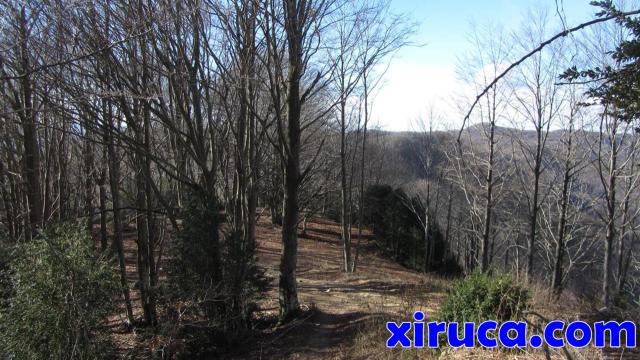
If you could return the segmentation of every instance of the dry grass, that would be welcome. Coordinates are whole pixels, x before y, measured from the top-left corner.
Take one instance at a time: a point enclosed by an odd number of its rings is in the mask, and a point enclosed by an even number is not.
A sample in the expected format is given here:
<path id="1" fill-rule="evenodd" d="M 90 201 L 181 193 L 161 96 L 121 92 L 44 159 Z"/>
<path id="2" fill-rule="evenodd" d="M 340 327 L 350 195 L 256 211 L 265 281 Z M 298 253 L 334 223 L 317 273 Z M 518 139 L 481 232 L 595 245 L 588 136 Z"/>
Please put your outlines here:
<path id="1" fill-rule="evenodd" d="M 567 359 L 566 353 L 561 350 L 549 349 L 547 355 L 543 349 L 536 350 L 532 349 L 518 350 L 494 349 L 484 349 L 480 348 L 472 349 L 456 349 L 445 347 L 437 350 L 421 349 L 386 349 L 385 342 L 389 335 L 385 326 L 386 321 L 394 321 L 398 322 L 411 320 L 414 310 L 424 310 L 422 299 L 413 292 L 404 293 L 404 311 L 391 318 L 375 318 L 365 323 L 359 328 L 355 340 L 348 350 L 346 358 L 353 359 L 498 359 L 508 360 L 525 359 Z M 549 307 L 552 313 L 557 314 L 553 319 L 566 319 L 564 315 L 580 308 L 571 308 L 572 305 L 581 304 L 579 300 L 570 295 L 566 297 L 572 300 L 564 303 L 560 302 L 553 302 L 534 289 L 533 303 L 538 312 Z M 616 357 L 605 357 L 602 351 L 592 348 L 570 350 L 571 359 L 578 360 L 614 358 Z M 631 354 L 627 353 L 622 359 L 632 359 Z M 569 317 L 575 318 L 575 314 Z"/>
<path id="2" fill-rule="evenodd" d="M 373 328 L 384 338 L 385 327 L 384 323 L 392 319 L 400 320 L 420 307 L 423 311 L 427 307 L 436 309 L 444 294 L 445 280 L 408 270 L 378 255 L 370 242 L 371 234 L 364 235 L 359 266 L 357 274 L 345 274 L 342 270 L 342 250 L 339 238 L 340 230 L 337 224 L 321 219 L 314 219 L 308 223 L 307 236 L 300 238 L 298 255 L 298 283 L 299 297 L 304 307 L 313 309 L 302 323 L 295 324 L 295 330 L 288 326 L 267 330 L 251 341 L 260 344 L 247 347 L 237 358 L 333 358 L 337 359 L 372 358 L 372 352 L 359 354 L 360 338 L 369 336 L 368 331 Z M 270 290 L 259 304 L 258 317 L 274 317 L 278 310 L 276 282 L 280 251 L 280 231 L 264 221 L 259 221 L 258 237 L 258 261 L 274 279 Z M 386 336 L 379 344 L 385 349 Z M 369 351 L 378 345 L 370 343 Z M 371 327 L 377 323 L 382 323 L 380 327 Z"/>
<path id="3" fill-rule="evenodd" d="M 297 320 L 283 326 L 275 326 L 278 312 L 277 282 L 281 248 L 280 231 L 263 218 L 259 221 L 257 231 L 258 261 L 272 280 L 271 287 L 259 303 L 256 315 L 260 330 L 233 354 L 228 354 L 223 358 L 250 359 L 547 359 L 543 350 L 508 351 L 502 350 L 441 348 L 437 350 L 421 349 L 386 349 L 386 341 L 389 335 L 385 325 L 387 321 L 410 321 L 416 310 L 424 311 L 428 320 L 434 318 L 444 298 L 450 280 L 409 270 L 381 256 L 373 245 L 371 233 L 365 233 L 357 274 L 345 274 L 342 270 L 342 249 L 339 239 L 340 229 L 338 225 L 324 219 L 313 219 L 308 224 L 307 235 L 299 239 L 298 266 L 298 282 L 299 298 L 306 313 Z M 550 319 L 572 320 L 587 319 L 593 309 L 567 291 L 559 300 L 549 298 L 546 287 L 537 284 L 529 286 L 532 294 L 532 309 Z M 115 331 L 114 336 L 120 346 L 120 355 L 124 357 L 138 350 L 145 352 L 159 340 L 148 336 Z M 598 349 L 571 350 L 572 359 L 635 359 L 637 354 L 608 352 L 606 357 Z M 134 254 L 135 239 L 127 235 L 125 244 L 130 281 L 135 281 Z M 550 351 L 549 358 L 562 360 L 566 355 L 561 351 Z M 113 319 L 114 325 L 119 322 L 118 317 Z M 133 297 L 139 296 L 134 290 Z"/>
<path id="4" fill-rule="evenodd" d="M 496 349 L 456 349 L 445 347 L 437 350 L 421 349 L 386 349 L 385 342 L 389 335 L 384 324 L 388 321 L 410 321 L 414 312 L 418 310 L 424 311 L 427 307 L 427 319 L 434 314 L 440 302 L 429 304 L 419 294 L 428 293 L 430 289 L 421 289 L 424 284 L 402 294 L 399 310 L 393 317 L 376 317 L 364 323 L 359 327 L 354 341 L 347 349 L 346 358 L 353 359 L 503 359 L 567 359 L 580 360 L 603 359 L 633 359 L 640 358 L 636 352 L 629 351 L 623 352 L 610 349 L 604 351 L 593 347 L 578 349 L 557 350 L 553 349 L 528 349 L 518 350 Z M 562 320 L 566 322 L 578 320 L 593 321 L 593 310 L 591 305 L 570 292 L 564 292 L 560 298 L 550 297 L 549 288 L 541 284 L 531 284 L 527 286 L 531 294 L 531 310 L 538 314 L 543 314 L 546 319 Z M 429 280 L 437 283 L 438 288 L 445 289 L 449 282 L 444 279 L 433 278 Z M 535 315 L 530 315 L 529 321 L 543 328 L 544 322 Z M 379 304 L 380 308 L 384 308 L 388 304 Z M 373 312 L 377 312 L 374 307 Z"/>

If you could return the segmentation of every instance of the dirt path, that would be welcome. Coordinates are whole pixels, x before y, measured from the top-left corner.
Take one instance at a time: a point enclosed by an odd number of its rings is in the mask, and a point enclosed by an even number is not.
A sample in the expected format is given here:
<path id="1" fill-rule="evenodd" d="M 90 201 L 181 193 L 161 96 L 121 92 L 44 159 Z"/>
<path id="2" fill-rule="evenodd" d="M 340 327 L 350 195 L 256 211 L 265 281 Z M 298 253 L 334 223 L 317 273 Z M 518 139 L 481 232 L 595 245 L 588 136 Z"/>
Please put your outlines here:
<path id="1" fill-rule="evenodd" d="M 306 235 L 299 238 L 298 265 L 298 284 L 299 298 L 305 313 L 300 319 L 280 327 L 274 327 L 278 312 L 277 282 L 281 247 L 280 229 L 271 225 L 267 218 L 262 217 L 257 226 L 258 262 L 271 280 L 270 288 L 258 304 L 257 318 L 264 323 L 264 328 L 233 354 L 229 354 L 223 358 L 252 359 L 268 359 L 299 358 L 310 359 L 353 358 L 358 345 L 356 340 L 372 328 L 372 324 L 377 323 L 375 330 L 384 330 L 384 321 L 406 319 L 406 313 L 419 309 L 429 313 L 441 300 L 443 293 L 441 280 L 408 270 L 378 255 L 369 233 L 363 236 L 358 273 L 346 274 L 341 271 L 342 257 L 339 225 L 323 219 L 316 218 L 309 221 Z M 144 336 L 144 330 L 131 332 L 124 328 L 124 304 L 120 298 L 122 312 L 109 318 L 113 341 L 117 345 L 116 358 L 136 358 L 136 354 L 151 345 L 149 336 Z M 124 233 L 124 245 L 127 274 L 135 318 L 142 317 L 137 286 L 135 229 L 129 226 Z M 352 238 L 357 242 L 357 228 Z"/>
<path id="2" fill-rule="evenodd" d="M 142 308 L 140 302 L 140 293 L 137 286 L 138 277 L 137 268 L 137 233 L 134 227 L 128 226 L 123 230 L 123 247 L 125 258 L 126 269 L 134 318 L 138 319 L 142 318 Z M 124 325 L 126 322 L 126 315 L 123 298 L 118 298 L 119 302 L 120 312 L 112 316 L 108 319 L 108 325 L 112 330 L 112 339 L 116 347 L 116 358 L 125 358 L 130 355 L 134 350 L 140 346 L 141 340 L 138 333 L 129 331 Z"/>
<path id="3" fill-rule="evenodd" d="M 476 359 L 545 359 L 542 353 L 515 353 L 475 349 L 454 351 L 446 350 L 436 355 L 424 350 L 388 351 L 383 344 L 388 334 L 383 324 L 387 321 L 409 321 L 412 313 L 417 310 L 425 311 L 428 319 L 433 316 L 443 299 L 447 281 L 432 275 L 425 275 L 405 268 L 381 256 L 376 249 L 369 233 L 363 237 L 357 274 L 342 273 L 342 253 L 339 224 L 316 218 L 308 223 L 307 234 L 299 239 L 297 278 L 300 301 L 305 312 L 299 319 L 282 326 L 275 326 L 278 313 L 277 281 L 281 247 L 280 229 L 270 224 L 266 218 L 262 218 L 257 227 L 258 262 L 271 280 L 270 287 L 259 302 L 256 314 L 259 330 L 233 353 L 223 355 L 220 359 L 379 359 L 408 358 Z M 148 358 L 148 350 L 156 345 L 153 335 L 143 328 L 130 333 L 123 326 L 124 311 L 108 319 L 117 349 L 116 358 Z M 125 254 L 135 316 L 140 318 L 139 292 L 136 288 L 136 252 L 135 231 L 129 227 L 125 233 Z M 604 353 L 586 348 L 581 354 L 574 354 L 576 359 L 640 359 L 637 349 L 623 351 L 608 349 Z M 568 302 L 553 310 L 549 303 L 534 305 L 543 313 L 555 314 L 558 319 L 566 318 L 566 314 L 573 314 L 578 310 Z M 562 354 L 556 352 L 552 358 L 562 358 Z M 358 239 L 354 233 L 354 243 Z"/>
<path id="4" fill-rule="evenodd" d="M 383 328 L 384 321 L 400 319 L 408 313 L 418 309 L 425 311 L 429 315 L 441 301 L 443 294 L 442 281 L 404 268 L 378 255 L 368 234 L 363 237 L 359 266 L 357 274 L 346 274 L 341 271 L 342 261 L 342 250 L 339 237 L 340 229 L 338 225 L 323 219 L 316 219 L 309 222 L 306 236 L 300 237 L 298 256 L 298 284 L 299 298 L 307 314 L 296 321 L 279 328 L 266 330 L 240 353 L 233 356 L 239 358 L 302 358 L 306 359 L 353 358 L 359 351 L 358 338 L 365 337 L 374 323 Z M 270 289 L 263 300 L 259 302 L 259 317 L 275 318 L 278 314 L 277 283 L 281 247 L 280 232 L 264 219 L 259 222 L 257 233 L 259 265 L 266 269 L 266 274 L 273 279 Z M 358 239 L 354 233 L 354 243 Z"/>

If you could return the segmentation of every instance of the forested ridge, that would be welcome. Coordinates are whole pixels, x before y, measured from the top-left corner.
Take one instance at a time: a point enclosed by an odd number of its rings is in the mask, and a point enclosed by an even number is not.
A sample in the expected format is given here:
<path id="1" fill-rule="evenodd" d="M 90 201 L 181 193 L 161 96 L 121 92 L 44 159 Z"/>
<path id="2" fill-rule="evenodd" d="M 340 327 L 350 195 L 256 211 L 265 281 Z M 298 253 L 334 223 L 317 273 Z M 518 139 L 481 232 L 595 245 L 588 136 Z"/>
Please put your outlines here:
<path id="1" fill-rule="evenodd" d="M 391 63 L 402 48 L 425 46 L 417 36 L 420 20 L 396 11 L 388 0 L 175 0 L 0 1 L 0 357 L 9 359 L 180 358 L 365 358 L 457 356 L 453 348 L 436 351 L 391 350 L 384 348 L 384 321 L 409 319 L 412 312 L 426 306 L 435 320 L 458 321 L 525 319 L 537 327 L 552 317 L 600 320 L 639 320 L 640 144 L 638 114 L 640 10 L 631 3 L 592 2 L 594 18 L 585 24 L 566 24 L 559 6 L 533 8 L 516 32 L 494 25 L 473 27 L 468 39 L 474 52 L 461 54 L 457 68 L 463 87 L 456 99 L 460 119 L 438 113 L 436 103 L 405 132 L 387 132 L 376 121 L 376 97 Z M 581 358 L 634 356 L 614 349 L 561 350 L 523 349 L 527 356 Z M 514 353 L 501 349 L 470 354 L 506 358 Z M 484 304 L 473 308 L 467 295 Z"/>

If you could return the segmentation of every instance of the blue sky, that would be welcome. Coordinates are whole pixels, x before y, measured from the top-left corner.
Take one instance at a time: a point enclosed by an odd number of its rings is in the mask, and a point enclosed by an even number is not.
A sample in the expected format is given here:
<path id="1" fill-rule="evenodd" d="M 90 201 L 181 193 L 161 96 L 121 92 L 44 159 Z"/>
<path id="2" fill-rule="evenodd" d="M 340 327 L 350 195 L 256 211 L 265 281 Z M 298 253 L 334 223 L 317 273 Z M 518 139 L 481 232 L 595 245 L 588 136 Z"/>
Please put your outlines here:
<path id="1" fill-rule="evenodd" d="M 420 1 L 404 0 L 390 0 L 393 12 L 407 14 L 420 25 L 414 41 L 425 46 L 402 49 L 393 60 L 378 91 L 374 104 L 373 118 L 384 129 L 398 131 L 415 129 L 415 122 L 418 117 L 426 114 L 429 108 L 433 108 L 448 120 L 445 126 L 458 127 L 457 114 L 451 101 L 461 85 L 456 78 L 455 72 L 457 57 L 472 49 L 467 42 L 467 37 L 474 23 L 481 26 L 491 23 L 502 26 L 507 32 L 517 29 L 526 19 L 526 11 L 537 8 L 546 8 L 556 20 L 556 0 L 454 0 L 446 1 L 424 0 Z M 563 9 L 567 26 L 577 25 L 587 19 L 592 18 L 597 9 L 589 5 L 590 0 L 557 0 Z"/>

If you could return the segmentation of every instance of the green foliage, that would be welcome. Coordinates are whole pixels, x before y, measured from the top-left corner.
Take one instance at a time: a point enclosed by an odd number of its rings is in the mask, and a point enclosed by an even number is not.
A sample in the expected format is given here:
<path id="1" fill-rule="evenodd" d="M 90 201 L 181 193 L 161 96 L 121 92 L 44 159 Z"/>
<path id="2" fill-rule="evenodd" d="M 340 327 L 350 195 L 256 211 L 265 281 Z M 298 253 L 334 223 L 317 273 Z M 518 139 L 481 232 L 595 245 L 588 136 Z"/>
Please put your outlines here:
<path id="1" fill-rule="evenodd" d="M 225 293 L 230 295 L 227 298 L 226 330 L 240 336 L 246 330 L 250 328 L 251 316 L 255 308 L 255 304 L 260 294 L 265 291 L 269 283 L 265 277 L 263 271 L 257 267 L 254 251 L 249 244 L 245 244 L 241 233 L 233 232 L 229 232 L 225 234 L 225 240 L 223 268 L 224 283 Z"/>
<path id="2" fill-rule="evenodd" d="M 636 17 L 625 17 L 611 0 L 604 1 L 592 1 L 591 5 L 601 8 L 596 16 L 603 17 L 616 16 L 615 21 L 625 29 L 629 35 L 612 49 L 611 58 L 618 66 L 614 67 L 610 66 L 598 67 L 579 70 L 575 65 L 563 73 L 559 78 L 571 81 L 585 81 L 590 82 L 591 86 L 587 93 L 590 97 L 599 103 L 607 106 L 606 111 L 611 115 L 628 122 L 640 119 L 640 69 L 640 19 Z"/>
<path id="3" fill-rule="evenodd" d="M 397 261 L 408 266 L 423 260 L 424 244 L 422 227 L 416 214 L 423 214 L 422 206 L 417 199 L 410 199 L 401 189 L 394 189 L 387 185 L 376 185 L 368 187 L 364 195 L 365 223 L 372 228 L 380 245 Z M 411 205 L 416 209 L 414 213 L 411 209 Z"/>
<path id="4" fill-rule="evenodd" d="M 167 295 L 174 299 L 184 299 L 188 297 L 200 304 L 199 309 L 205 312 L 207 316 L 213 317 L 216 312 L 215 298 L 220 289 L 221 277 L 220 230 L 221 218 L 218 205 L 210 196 L 192 194 L 186 198 L 182 216 L 182 227 L 171 247 L 168 262 L 168 274 Z"/>
<path id="5" fill-rule="evenodd" d="M 220 206 L 213 196 L 195 192 L 186 196 L 184 208 L 181 214 L 182 224 L 181 229 L 172 243 L 167 266 L 168 280 L 163 292 L 164 296 L 164 303 L 168 313 L 181 321 L 178 337 L 185 339 L 186 347 L 178 356 L 189 358 L 214 356 L 219 349 L 229 346 L 235 339 L 239 339 L 250 327 L 250 321 L 256 299 L 259 293 L 266 288 L 266 282 L 255 264 L 253 245 L 247 244 L 241 232 L 222 231 L 223 217 Z M 177 322 L 172 322 L 168 326 L 175 327 Z M 189 326 L 197 322 L 198 326 Z"/>
<path id="6" fill-rule="evenodd" d="M 375 185 L 367 188 L 364 195 L 364 219 L 366 224 L 372 228 L 380 245 L 397 261 L 405 266 L 419 270 L 425 270 L 425 248 L 424 229 L 422 223 L 425 219 L 425 206 L 418 197 L 410 198 L 402 189 L 394 189 L 387 185 Z M 461 271 L 455 260 L 449 256 L 447 249 L 449 245 L 445 243 L 442 233 L 431 217 L 429 229 L 429 240 L 434 242 L 432 258 L 433 262 L 429 264 L 428 270 L 434 270 L 446 274 L 456 275 Z"/>
<path id="7" fill-rule="evenodd" d="M 30 242 L 18 245 L 11 249 L 12 258 L 4 268 L 2 276 L 8 297 L 0 310 L 0 345 L 7 358 L 24 359 L 92 359 L 108 357 L 109 352 L 108 329 L 105 325 L 106 317 L 114 311 L 114 299 L 118 293 L 117 278 L 112 265 L 97 258 L 90 238 L 81 226 L 67 224 L 51 229 Z"/>
<path id="8" fill-rule="evenodd" d="M 7 308 L 10 303 L 9 299 L 10 300 L 12 296 L 12 291 L 10 271 L 10 260 L 13 256 L 14 248 L 5 244 L 4 242 L 0 241 L 0 314 Z"/>
<path id="9" fill-rule="evenodd" d="M 527 290 L 518 284 L 508 275 L 497 275 L 493 276 L 477 272 L 454 282 L 445 299 L 439 314 L 439 320 L 447 322 L 474 322 L 478 323 L 489 320 L 500 322 L 511 320 L 521 320 L 528 305 L 529 295 Z"/>

